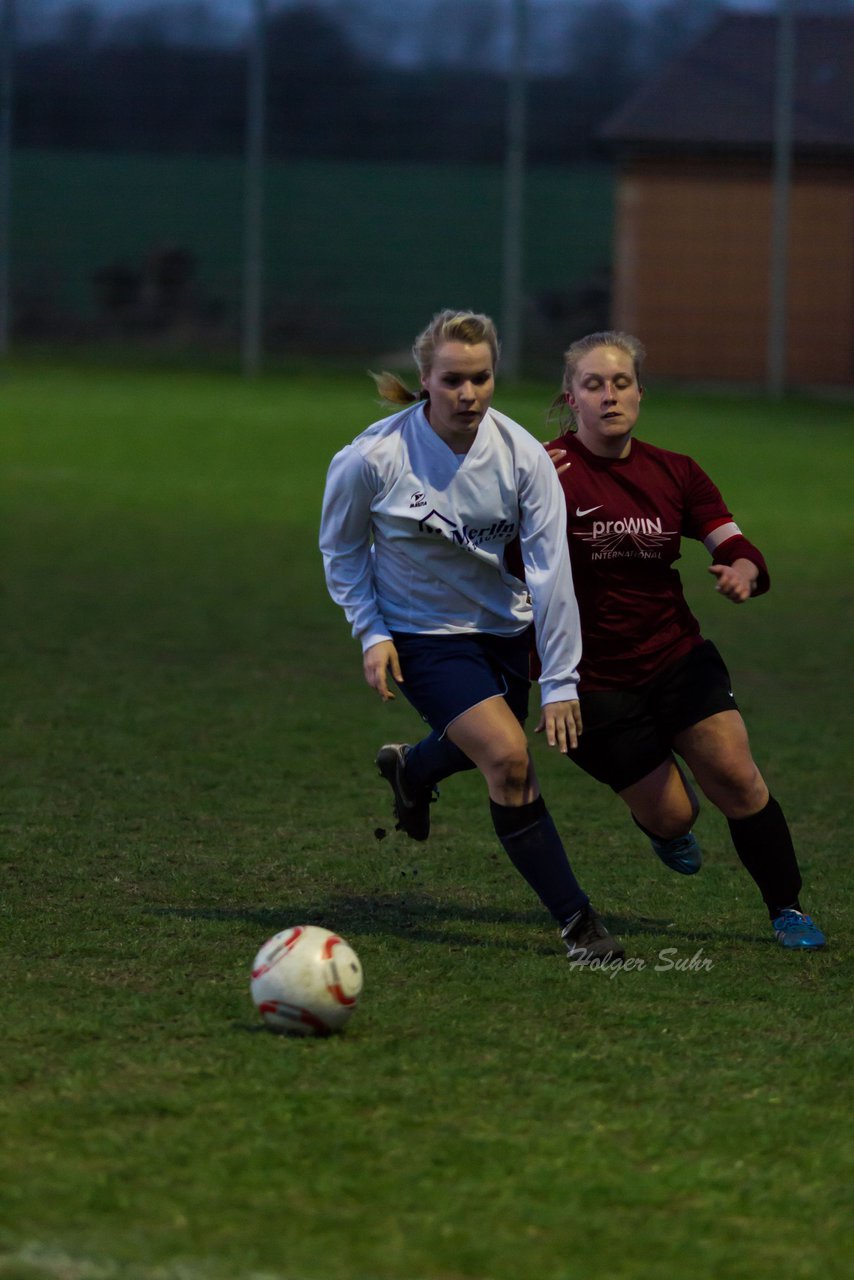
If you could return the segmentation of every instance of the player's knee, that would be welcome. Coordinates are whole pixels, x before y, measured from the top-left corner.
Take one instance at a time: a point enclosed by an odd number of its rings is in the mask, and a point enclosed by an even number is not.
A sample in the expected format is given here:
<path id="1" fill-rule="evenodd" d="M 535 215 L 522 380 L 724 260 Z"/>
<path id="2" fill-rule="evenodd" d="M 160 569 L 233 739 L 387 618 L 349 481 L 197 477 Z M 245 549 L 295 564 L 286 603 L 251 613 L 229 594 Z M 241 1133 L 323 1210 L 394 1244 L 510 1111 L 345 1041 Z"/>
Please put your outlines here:
<path id="1" fill-rule="evenodd" d="M 740 767 L 735 766 L 719 774 L 714 780 L 713 786 L 714 794 L 709 795 L 726 816 L 735 818 L 749 815 L 758 811 L 767 803 L 768 791 L 763 778 L 757 767 L 751 762 Z"/>
<path id="2" fill-rule="evenodd" d="M 524 791 L 529 777 L 530 763 L 526 743 L 507 742 L 497 745 L 483 771 L 487 778 L 491 795 L 502 803 L 518 803 L 517 796 Z"/>

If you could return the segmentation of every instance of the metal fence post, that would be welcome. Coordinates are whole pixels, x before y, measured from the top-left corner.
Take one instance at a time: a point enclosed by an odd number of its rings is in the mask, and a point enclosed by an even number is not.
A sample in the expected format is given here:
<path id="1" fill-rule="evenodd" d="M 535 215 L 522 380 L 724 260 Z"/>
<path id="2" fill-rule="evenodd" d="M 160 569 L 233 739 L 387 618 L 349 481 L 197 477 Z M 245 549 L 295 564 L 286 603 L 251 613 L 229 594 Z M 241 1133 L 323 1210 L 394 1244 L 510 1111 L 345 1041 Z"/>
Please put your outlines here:
<path id="1" fill-rule="evenodd" d="M 787 302 L 792 152 L 792 129 L 795 50 L 792 0 L 778 0 L 774 117 L 772 207 L 767 365 L 767 390 L 772 396 L 782 397 L 786 382 Z"/>
<path id="2" fill-rule="evenodd" d="M 513 43 L 508 81 L 507 144 L 505 159 L 502 264 L 502 363 L 504 372 L 509 379 L 518 379 L 521 364 L 524 256 L 524 192 L 525 186 L 527 33 L 528 23 L 527 0 L 511 0 L 513 8 Z"/>
<path id="3" fill-rule="evenodd" d="M 11 338 L 10 266 L 11 262 L 11 185 L 13 89 L 15 32 L 15 0 L 3 0 L 0 15 L 0 356 L 4 357 L 8 354 Z"/>
<path id="4" fill-rule="evenodd" d="M 253 0 L 253 15 L 249 39 L 247 62 L 247 102 L 245 166 L 243 297 L 241 343 L 242 369 L 245 376 L 254 376 L 260 371 L 263 339 L 263 254 L 266 64 L 266 0 Z"/>

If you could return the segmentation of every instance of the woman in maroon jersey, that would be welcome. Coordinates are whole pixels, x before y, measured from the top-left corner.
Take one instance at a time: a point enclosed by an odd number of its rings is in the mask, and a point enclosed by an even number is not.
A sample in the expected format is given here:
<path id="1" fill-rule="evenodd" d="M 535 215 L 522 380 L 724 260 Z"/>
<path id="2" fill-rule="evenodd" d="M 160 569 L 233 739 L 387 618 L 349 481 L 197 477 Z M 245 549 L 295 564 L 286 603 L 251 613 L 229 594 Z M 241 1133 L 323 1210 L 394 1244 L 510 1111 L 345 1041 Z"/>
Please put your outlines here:
<path id="1" fill-rule="evenodd" d="M 579 691 L 584 732 L 570 755 L 586 772 L 614 788 L 666 866 L 687 876 L 701 869 L 701 851 L 691 829 L 700 805 L 675 755 L 687 764 L 702 792 L 725 815 L 738 856 L 759 887 L 779 942 L 788 949 L 816 949 L 826 939 L 800 905 L 801 878 L 787 822 L 752 758 L 747 732 L 722 658 L 689 609 L 675 565 L 683 536 L 701 540 L 711 554 L 716 590 L 737 605 L 768 590 L 769 578 L 763 555 L 742 534 L 713 482 L 692 459 L 633 438 L 643 394 L 640 372 L 645 352 L 637 338 L 609 331 L 581 338 L 566 351 L 563 388 L 555 403 L 571 420 L 565 432 L 546 446 L 556 464 L 566 496 L 569 545 L 583 638 Z"/>

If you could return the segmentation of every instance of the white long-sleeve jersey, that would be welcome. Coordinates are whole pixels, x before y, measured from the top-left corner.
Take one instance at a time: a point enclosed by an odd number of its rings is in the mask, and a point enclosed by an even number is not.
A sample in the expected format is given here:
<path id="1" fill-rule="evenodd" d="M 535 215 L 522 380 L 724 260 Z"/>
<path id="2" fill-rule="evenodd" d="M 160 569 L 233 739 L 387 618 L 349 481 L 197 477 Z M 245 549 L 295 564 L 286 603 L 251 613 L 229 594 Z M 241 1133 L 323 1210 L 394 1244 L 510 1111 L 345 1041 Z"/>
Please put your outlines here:
<path id="1" fill-rule="evenodd" d="M 567 544 L 565 499 L 554 468 L 541 443 L 518 424 L 491 408 L 483 418 L 469 452 L 457 456 L 429 425 L 421 402 L 372 424 L 331 460 L 324 496 L 320 540 L 329 595 L 343 609 L 364 650 L 395 632 L 430 634 L 462 633 L 519 634 L 534 621 L 542 669 L 539 681 L 543 703 L 575 698 L 581 649 L 579 621 Z M 518 535 L 526 577 L 524 584 L 505 565 L 504 547 Z"/>

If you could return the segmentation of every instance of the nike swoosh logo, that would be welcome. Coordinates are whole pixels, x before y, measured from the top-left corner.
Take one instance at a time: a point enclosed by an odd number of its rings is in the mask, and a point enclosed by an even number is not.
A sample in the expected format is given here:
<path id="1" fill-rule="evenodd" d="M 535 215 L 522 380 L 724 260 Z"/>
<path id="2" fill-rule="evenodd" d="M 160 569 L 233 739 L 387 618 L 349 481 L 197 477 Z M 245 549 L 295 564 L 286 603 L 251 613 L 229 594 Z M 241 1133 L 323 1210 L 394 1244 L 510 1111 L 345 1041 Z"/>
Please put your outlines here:
<path id="1" fill-rule="evenodd" d="M 599 505 L 583 510 L 576 508 L 575 517 L 580 518 L 601 508 L 602 504 L 597 504 Z"/>

